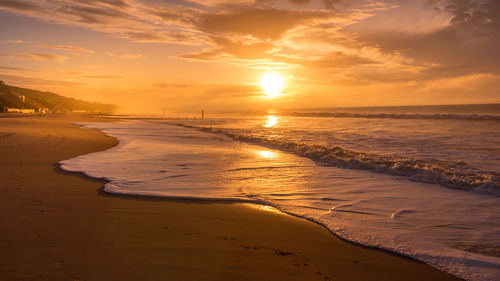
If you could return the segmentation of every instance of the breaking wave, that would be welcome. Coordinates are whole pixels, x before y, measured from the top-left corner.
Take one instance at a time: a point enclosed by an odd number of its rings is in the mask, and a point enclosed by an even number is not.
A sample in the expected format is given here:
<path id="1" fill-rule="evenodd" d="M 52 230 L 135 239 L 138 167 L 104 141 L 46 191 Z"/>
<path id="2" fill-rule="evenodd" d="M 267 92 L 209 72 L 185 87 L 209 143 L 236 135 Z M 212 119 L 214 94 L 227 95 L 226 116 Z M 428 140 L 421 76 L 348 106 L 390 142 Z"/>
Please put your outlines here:
<path id="1" fill-rule="evenodd" d="M 411 180 L 419 182 L 438 184 L 457 189 L 472 191 L 485 194 L 500 196 L 500 173 L 476 168 L 464 162 L 459 162 L 439 160 L 423 160 L 409 157 L 381 155 L 354 151 L 337 146 L 314 145 L 289 141 L 275 140 L 251 135 L 237 134 L 211 127 L 206 127 L 181 124 L 174 124 L 181 127 L 192 128 L 205 132 L 224 135 L 234 140 L 258 145 L 287 152 L 313 160 L 321 165 L 345 168 L 368 170 L 381 173 L 407 177 Z"/>
<path id="2" fill-rule="evenodd" d="M 336 112 L 296 112 L 289 114 L 289 116 L 304 117 L 326 117 L 349 118 L 367 118 L 378 119 L 382 118 L 387 119 L 422 119 L 445 120 L 455 119 L 458 120 L 473 120 L 482 121 L 487 120 L 500 121 L 500 115 L 487 115 L 471 114 L 467 115 L 461 114 L 409 114 L 387 113 L 358 113 Z"/>

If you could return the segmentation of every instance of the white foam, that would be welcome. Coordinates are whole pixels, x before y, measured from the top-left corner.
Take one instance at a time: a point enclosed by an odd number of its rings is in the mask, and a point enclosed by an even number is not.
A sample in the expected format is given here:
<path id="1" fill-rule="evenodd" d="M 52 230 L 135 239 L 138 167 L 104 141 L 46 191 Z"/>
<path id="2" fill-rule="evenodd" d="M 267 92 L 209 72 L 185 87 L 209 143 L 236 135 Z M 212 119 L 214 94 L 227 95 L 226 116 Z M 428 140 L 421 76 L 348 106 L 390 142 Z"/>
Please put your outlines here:
<path id="1" fill-rule="evenodd" d="M 100 129 L 119 140 L 119 145 L 106 151 L 81 156 L 61 162 L 63 170 L 80 171 L 90 176 L 111 180 L 105 187 L 106 192 L 136 195 L 181 198 L 219 199 L 265 203 L 276 207 L 283 211 L 320 223 L 341 237 L 360 244 L 377 247 L 415 258 L 467 280 L 497 280 L 500 275 L 500 259 L 498 255 L 500 240 L 500 198 L 456 190 L 434 185 L 408 181 L 403 178 L 358 170 L 319 166 L 309 159 L 280 151 L 234 141 L 226 137 L 160 123 L 139 121 L 128 123 L 87 123 L 86 127 Z"/>
<path id="2" fill-rule="evenodd" d="M 372 153 L 364 153 L 350 150 L 337 146 L 328 146 L 294 142 L 286 140 L 277 140 L 272 138 L 260 137 L 251 135 L 235 134 L 228 131 L 206 127 L 178 124 L 180 126 L 188 128 L 195 128 L 205 132 L 225 135 L 235 140 L 261 145 L 274 149 L 278 149 L 305 157 L 307 157 L 323 165 L 329 165 L 344 168 L 350 168 L 361 169 L 402 176 L 406 176 L 415 181 L 439 184 L 458 189 L 468 190 L 480 193 L 495 195 L 500 196 L 500 172 L 482 170 L 474 167 L 463 162 L 457 162 L 437 160 L 422 160 L 418 159 L 392 155 L 380 155 Z"/>
<path id="3" fill-rule="evenodd" d="M 500 115 L 493 115 L 471 114 L 448 114 L 444 113 L 426 114 L 421 114 L 385 113 L 360 113 L 338 112 L 297 112 L 290 114 L 291 116 L 314 117 L 326 117 L 349 118 L 358 118 L 381 119 L 427 119 L 446 120 L 451 119 L 464 120 L 483 121 L 485 120 L 500 121 Z"/>

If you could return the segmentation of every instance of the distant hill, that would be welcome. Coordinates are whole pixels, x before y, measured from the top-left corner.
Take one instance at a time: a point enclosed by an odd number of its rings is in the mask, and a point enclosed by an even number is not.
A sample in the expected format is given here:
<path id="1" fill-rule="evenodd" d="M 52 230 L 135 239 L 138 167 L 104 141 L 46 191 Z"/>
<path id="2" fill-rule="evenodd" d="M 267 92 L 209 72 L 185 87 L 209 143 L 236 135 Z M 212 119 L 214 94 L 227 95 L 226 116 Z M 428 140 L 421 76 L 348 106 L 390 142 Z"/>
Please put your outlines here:
<path id="1" fill-rule="evenodd" d="M 56 113 L 75 112 L 111 113 L 115 109 L 114 105 L 91 102 L 84 101 L 66 97 L 50 92 L 45 92 L 24 88 L 7 85 L 0 81 L 0 112 L 4 112 L 4 108 L 15 108 L 34 109 L 37 111 L 40 109 L 47 109 L 51 112 Z"/>

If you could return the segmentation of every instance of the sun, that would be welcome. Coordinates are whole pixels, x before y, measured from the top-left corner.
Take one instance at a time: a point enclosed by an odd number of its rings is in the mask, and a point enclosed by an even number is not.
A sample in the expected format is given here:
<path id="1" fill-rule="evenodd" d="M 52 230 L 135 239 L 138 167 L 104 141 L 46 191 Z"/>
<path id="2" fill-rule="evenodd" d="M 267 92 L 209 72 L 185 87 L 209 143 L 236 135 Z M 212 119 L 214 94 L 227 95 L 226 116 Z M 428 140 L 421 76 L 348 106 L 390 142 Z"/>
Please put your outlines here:
<path id="1" fill-rule="evenodd" d="M 282 89 L 284 88 L 285 84 L 284 78 L 277 73 L 273 72 L 266 72 L 262 77 L 260 82 L 260 86 L 261 86 L 266 97 L 270 98 L 274 98 L 280 95 Z"/>

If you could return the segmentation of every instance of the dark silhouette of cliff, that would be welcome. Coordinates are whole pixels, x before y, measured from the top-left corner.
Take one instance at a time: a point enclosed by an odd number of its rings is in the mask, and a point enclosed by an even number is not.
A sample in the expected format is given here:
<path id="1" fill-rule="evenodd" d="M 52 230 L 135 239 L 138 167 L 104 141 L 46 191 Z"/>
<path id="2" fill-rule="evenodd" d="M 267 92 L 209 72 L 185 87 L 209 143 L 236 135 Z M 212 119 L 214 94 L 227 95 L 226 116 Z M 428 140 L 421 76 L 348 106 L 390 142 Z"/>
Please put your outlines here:
<path id="1" fill-rule="evenodd" d="M 44 92 L 30 89 L 7 85 L 0 80 L 0 112 L 4 112 L 4 108 L 12 108 L 35 109 L 36 111 L 43 110 L 54 113 L 75 112 L 102 113 L 112 113 L 115 108 L 114 105 L 91 102 L 84 101 L 66 97 L 50 92 Z"/>

